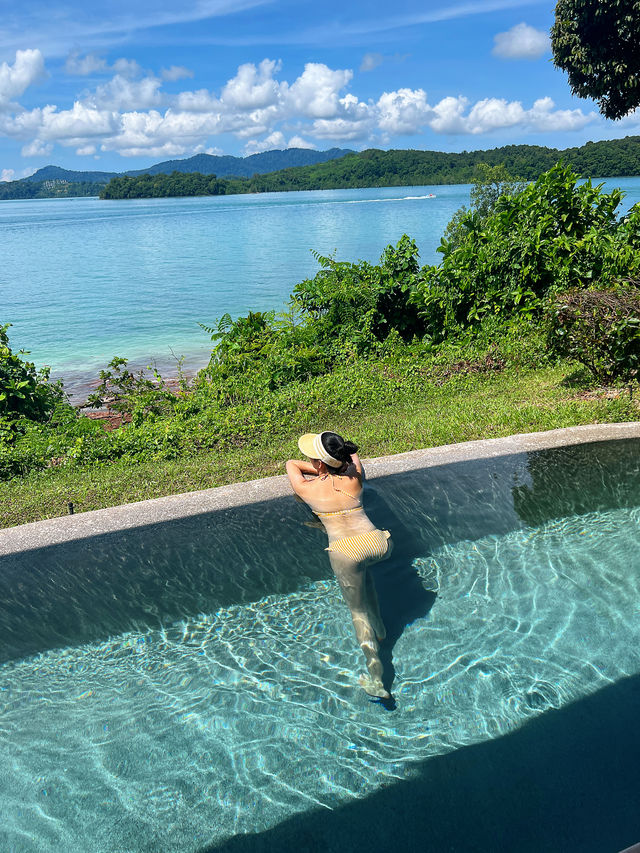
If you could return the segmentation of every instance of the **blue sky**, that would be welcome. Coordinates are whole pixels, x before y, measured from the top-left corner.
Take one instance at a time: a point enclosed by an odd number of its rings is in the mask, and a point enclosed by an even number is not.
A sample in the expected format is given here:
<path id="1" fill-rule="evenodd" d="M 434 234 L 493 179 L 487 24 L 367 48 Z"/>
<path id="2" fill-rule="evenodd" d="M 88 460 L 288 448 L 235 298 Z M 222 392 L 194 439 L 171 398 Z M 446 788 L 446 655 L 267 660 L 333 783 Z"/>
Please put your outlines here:
<path id="1" fill-rule="evenodd" d="M 285 147 L 410 148 L 461 151 L 524 143 L 562 148 L 640 132 L 640 112 L 615 123 L 600 117 L 593 103 L 572 97 L 564 74 L 551 65 L 548 34 L 553 18 L 553 3 L 517 0 L 399 0 L 395 2 L 326 0 L 321 5 L 304 0 L 194 0 L 108 0 L 100 4 L 0 0 L 0 175 L 4 181 L 22 177 L 51 162 L 72 169 L 122 171 L 200 152 L 242 155 Z"/>

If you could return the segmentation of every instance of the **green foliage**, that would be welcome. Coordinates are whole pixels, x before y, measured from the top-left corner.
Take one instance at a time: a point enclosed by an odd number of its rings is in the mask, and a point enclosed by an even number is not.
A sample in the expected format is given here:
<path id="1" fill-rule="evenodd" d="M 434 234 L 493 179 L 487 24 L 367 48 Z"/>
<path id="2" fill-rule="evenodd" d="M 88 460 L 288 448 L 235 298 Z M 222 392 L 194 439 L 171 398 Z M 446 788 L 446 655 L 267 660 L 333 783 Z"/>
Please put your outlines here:
<path id="1" fill-rule="evenodd" d="M 22 179 L 17 181 L 0 182 L 0 200 L 61 197 L 76 197 L 99 196 L 104 184 L 93 182 L 89 180 L 83 181 L 50 180 L 34 181 L 27 179 Z"/>
<path id="2" fill-rule="evenodd" d="M 110 362 L 107 370 L 101 370 L 99 376 L 100 382 L 93 393 L 86 399 L 85 407 L 99 408 L 106 404 L 110 410 L 131 415 L 132 420 L 138 423 L 150 415 L 170 414 L 174 409 L 177 397 L 157 370 L 153 369 L 150 376 L 142 370 L 135 374 L 127 370 L 128 359 L 116 356 Z M 181 378 L 181 390 L 187 390 L 181 372 L 181 362 L 178 363 L 178 371 Z"/>
<path id="3" fill-rule="evenodd" d="M 491 166 L 485 163 L 478 163 L 476 168 L 470 193 L 470 209 L 483 218 L 487 218 L 495 209 L 498 199 L 504 195 L 512 196 L 522 191 L 526 187 L 526 182 L 511 175 L 503 165 Z M 457 246 L 463 238 L 465 231 L 464 224 L 468 209 L 463 205 L 453 216 L 444 233 L 444 240 L 452 246 Z"/>
<path id="4" fill-rule="evenodd" d="M 62 384 L 49 382 L 50 370 L 47 366 L 37 371 L 34 363 L 25 360 L 21 357 L 29 354 L 25 351 L 13 352 L 9 344 L 8 329 L 11 324 L 0 325 L 0 417 L 5 419 L 24 418 L 36 421 L 45 421 L 50 417 L 57 404 L 64 399 Z"/>
<path id="5" fill-rule="evenodd" d="M 623 196 L 620 190 L 604 193 L 601 186 L 593 187 L 590 182 L 578 185 L 576 176 L 567 166 L 557 165 L 516 195 L 499 197 L 492 214 L 484 218 L 474 211 L 467 212 L 458 225 L 463 235 L 457 244 L 443 240 L 438 250 L 444 255 L 441 265 L 425 268 L 412 298 L 424 318 L 431 335 L 438 341 L 458 329 L 477 324 L 487 314 L 508 316 L 514 313 L 539 311 L 548 293 L 560 289 L 583 287 L 597 281 L 605 284 L 622 276 L 634 275 L 640 268 L 640 208 L 634 207 L 620 223 L 616 216 L 616 210 Z"/>
<path id="6" fill-rule="evenodd" d="M 450 184 L 469 183 L 478 178 L 480 169 L 503 169 L 509 175 L 519 175 L 523 181 L 534 180 L 561 160 L 585 177 L 633 175 L 640 174 L 640 136 L 589 143 L 582 146 L 561 150 L 539 146 L 511 145 L 490 150 L 455 153 L 432 151 L 400 150 L 383 151 L 372 149 L 309 166 L 294 167 L 247 178 L 216 179 L 199 173 L 147 174 L 138 177 L 122 176 L 112 179 L 102 193 L 103 198 L 131 198 L 269 192 L 342 188 Z M 482 209 L 482 198 L 478 206 Z"/>
<path id="7" fill-rule="evenodd" d="M 334 355 L 346 350 L 361 355 L 382 341 L 394 329 L 404 341 L 424 332 L 423 325 L 416 313 L 409 305 L 409 297 L 419 275 L 418 252 L 416 243 L 404 234 L 396 246 L 388 246 L 382 254 L 379 266 L 363 261 L 357 263 L 339 262 L 332 258 L 314 255 L 322 267 L 314 278 L 305 280 L 295 287 L 292 304 L 313 327 L 319 343 Z"/>
<path id="8" fill-rule="evenodd" d="M 567 72 L 572 92 L 581 97 L 595 99 L 603 116 L 618 120 L 640 104 L 640 53 L 637 48 L 640 41 L 640 17 L 636 0 L 558 0 L 555 12 L 555 22 L 551 31 L 552 48 L 555 65 Z"/>
<path id="9" fill-rule="evenodd" d="M 191 196 L 220 195 L 225 194 L 227 182 L 217 179 L 215 175 L 204 175 L 197 172 L 185 173 L 174 171 L 170 174 L 151 174 L 147 173 L 137 176 L 121 176 L 112 178 L 106 186 L 100 190 L 100 199 L 122 199 Z"/>
<path id="10" fill-rule="evenodd" d="M 419 274 L 418 251 L 414 241 L 404 235 L 395 247 L 387 246 L 378 266 L 365 262 L 349 263 L 315 254 L 321 268 L 314 278 L 296 285 L 288 314 L 277 315 L 273 312 L 252 312 L 233 321 L 229 314 L 223 316 L 216 327 L 203 327 L 217 344 L 208 367 L 197 385 L 201 391 L 204 382 L 209 392 L 226 401 L 245 400 L 259 388 L 273 389 L 324 373 L 340 363 L 376 351 L 392 333 L 401 344 L 424 332 L 423 323 L 408 300 Z"/>
<path id="11" fill-rule="evenodd" d="M 575 360 L 584 365 L 598 382 L 606 383 L 621 379 L 637 378 L 640 367 L 640 282 L 629 283 L 608 288 L 572 289 L 556 295 L 549 307 L 547 316 L 548 342 L 550 349 L 561 357 Z"/>

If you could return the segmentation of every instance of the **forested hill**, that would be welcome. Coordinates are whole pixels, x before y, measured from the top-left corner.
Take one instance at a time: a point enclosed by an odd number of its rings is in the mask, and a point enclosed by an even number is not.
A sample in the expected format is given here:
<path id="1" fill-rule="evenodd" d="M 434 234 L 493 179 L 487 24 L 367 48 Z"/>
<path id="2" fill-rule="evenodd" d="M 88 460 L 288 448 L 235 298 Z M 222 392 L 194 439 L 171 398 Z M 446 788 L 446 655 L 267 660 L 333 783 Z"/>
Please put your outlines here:
<path id="1" fill-rule="evenodd" d="M 398 186 L 468 183 L 473 179 L 475 166 L 481 162 L 493 165 L 504 164 L 511 174 L 531 181 L 561 160 L 572 167 L 582 177 L 612 177 L 640 175 L 640 137 L 634 136 L 618 140 L 590 142 L 581 147 L 562 150 L 538 146 L 514 145 L 488 150 L 457 153 L 411 150 L 396 150 L 384 151 L 372 149 L 343 157 L 339 160 L 304 168 L 290 169 L 254 177 L 233 191 L 261 192 L 283 190 L 304 190 L 355 187 Z"/>
<path id="2" fill-rule="evenodd" d="M 182 173 L 199 173 L 205 175 L 214 175 L 218 177 L 249 177 L 278 170 L 316 164 L 342 157 L 353 152 L 349 149 L 332 148 L 326 151 L 319 151 L 310 149 L 290 148 L 291 149 L 267 151 L 242 158 L 229 155 L 219 155 L 199 154 L 183 160 L 172 160 L 159 163 L 147 169 L 127 172 L 126 175 L 135 176 L 145 174 L 170 174 L 175 171 Z"/>
<path id="3" fill-rule="evenodd" d="M 167 196 L 209 194 L 201 180 L 163 180 L 160 169 L 213 178 L 217 193 L 235 193 L 363 187 L 450 184 L 471 182 L 477 164 L 482 162 L 492 165 L 504 164 L 512 175 L 529 180 L 534 179 L 561 159 L 582 176 L 598 178 L 640 175 L 640 136 L 630 136 L 623 139 L 587 143 L 583 146 L 561 150 L 539 146 L 513 145 L 495 149 L 456 153 L 414 150 L 368 150 L 339 157 L 340 149 L 323 152 L 305 152 L 326 155 L 335 154 L 336 158 L 312 165 L 294 167 L 242 179 L 224 179 L 224 173 L 208 171 L 221 159 L 210 155 L 200 155 L 181 161 L 168 161 L 143 171 L 159 179 L 151 183 L 147 180 L 137 185 L 138 177 L 112 179 L 103 197 L 116 198 L 144 197 L 149 193 Z M 98 195 L 106 188 L 104 183 L 92 183 L 80 177 L 90 173 L 69 173 L 69 179 L 51 171 L 49 180 L 39 182 L 27 179 L 0 184 L 0 199 L 79 195 Z M 265 152 L 248 158 L 228 158 L 252 163 L 251 169 L 265 168 L 276 162 L 271 156 L 288 152 Z"/>
<path id="4" fill-rule="evenodd" d="M 283 169 L 317 164 L 353 153 L 350 149 L 333 148 L 325 151 L 295 148 L 282 150 L 272 150 L 244 157 L 199 154 L 189 158 L 160 162 L 145 169 L 125 172 L 75 171 L 52 165 L 45 166 L 26 178 L 16 181 L 0 183 L 0 199 L 40 198 L 46 197 L 99 195 L 103 187 L 115 177 L 166 174 L 176 172 L 188 174 L 196 173 L 220 177 L 232 176 L 241 178 Z"/>
<path id="5" fill-rule="evenodd" d="M 102 192 L 100 197 L 109 199 L 180 196 L 360 187 L 425 185 L 467 183 L 472 180 L 477 163 L 504 164 L 512 175 L 531 181 L 562 159 L 581 176 L 598 178 L 640 175 L 640 137 L 627 137 L 621 140 L 588 143 L 582 147 L 561 150 L 536 146 L 509 146 L 486 151 L 465 152 L 457 154 L 431 151 L 405 150 L 384 151 L 373 149 L 312 166 L 293 168 L 240 180 L 197 174 L 186 175 L 180 174 L 114 178 Z"/>

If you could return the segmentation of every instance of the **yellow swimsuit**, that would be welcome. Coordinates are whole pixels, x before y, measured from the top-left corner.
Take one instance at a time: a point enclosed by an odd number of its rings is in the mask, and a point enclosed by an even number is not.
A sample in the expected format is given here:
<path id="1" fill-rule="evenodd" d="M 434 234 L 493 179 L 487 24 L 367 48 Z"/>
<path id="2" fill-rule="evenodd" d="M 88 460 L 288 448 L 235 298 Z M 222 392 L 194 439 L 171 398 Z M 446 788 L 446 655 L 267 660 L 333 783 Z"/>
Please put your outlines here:
<path id="1" fill-rule="evenodd" d="M 376 560 L 381 559 L 388 553 L 390 532 L 386 530 L 373 529 L 364 533 L 337 539 L 324 550 L 342 553 L 355 562 L 362 562 L 366 560 Z M 315 512 L 319 518 L 325 518 L 339 516 L 362 510 L 362 505 L 359 499 L 344 490 L 336 488 L 333 482 L 333 475 L 329 474 L 334 490 L 339 491 L 357 501 L 359 506 L 331 512 Z"/>

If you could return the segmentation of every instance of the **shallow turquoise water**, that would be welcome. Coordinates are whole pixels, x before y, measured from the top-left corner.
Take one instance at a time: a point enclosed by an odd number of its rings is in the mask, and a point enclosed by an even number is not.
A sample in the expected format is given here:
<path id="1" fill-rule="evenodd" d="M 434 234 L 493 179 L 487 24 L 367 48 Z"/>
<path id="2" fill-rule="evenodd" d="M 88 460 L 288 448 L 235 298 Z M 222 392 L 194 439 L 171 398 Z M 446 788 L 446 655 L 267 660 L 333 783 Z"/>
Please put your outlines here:
<path id="1" fill-rule="evenodd" d="M 618 442 L 465 464 L 373 482 L 367 500 L 374 516 L 386 514 L 398 545 L 391 560 L 379 566 L 376 578 L 390 639 L 395 706 L 386 709 L 359 690 L 356 679 L 362 665 L 347 612 L 328 569 L 304 566 L 309 542 L 321 556 L 321 534 L 305 529 L 296 551 L 289 538 L 283 544 L 284 563 L 294 560 L 299 580 L 269 595 L 269 570 L 281 557 L 253 555 L 254 567 L 238 554 L 217 557 L 222 573 L 232 581 L 223 595 L 210 580 L 220 606 L 166 620 L 158 594 L 125 586 L 136 582 L 116 547 L 109 552 L 110 589 L 88 565 L 98 590 L 68 585 L 62 567 L 52 585 L 74 623 L 77 601 L 92 594 L 120 609 L 134 593 L 148 616 L 135 618 L 138 627 L 89 642 L 47 649 L 36 655 L 6 662 L 0 669 L 1 849 L 16 852 L 196 851 L 237 834 L 264 831 L 297 814 L 335 808 L 413 778 L 438 756 L 504 737 L 535 718 L 568 706 L 640 671 L 640 443 Z M 279 502 L 275 510 L 247 509 L 258 524 L 300 522 L 304 511 L 292 502 Z M 189 588 L 204 558 L 195 546 L 191 553 L 184 554 L 177 574 Z M 160 589 L 175 583 L 168 564 L 154 560 L 151 539 L 140 566 L 157 570 Z M 12 608 L 27 605 L 46 622 L 48 608 L 34 597 L 21 604 L 25 583 Z M 1 620 L 6 632 L 15 631 L 6 612 Z M 62 555 L 60 565 L 68 568 L 75 558 Z M 194 541 L 192 528 L 186 528 L 183 540 Z M 233 530 L 235 515 L 221 521 Z M 405 602 L 394 601 L 405 587 Z M 524 838 L 521 849 L 536 849 Z"/>
<path id="2" fill-rule="evenodd" d="M 206 364 L 211 342 L 197 324 L 211 325 L 226 312 L 236 316 L 251 310 L 283 309 L 295 285 L 318 270 L 310 249 L 325 255 L 335 252 L 338 259 L 377 261 L 386 245 L 394 243 L 406 232 L 417 241 L 423 263 L 437 263 L 440 237 L 456 209 L 468 202 L 469 186 L 435 186 L 265 194 L 206 198 L 164 199 L 102 202 L 93 198 L 0 201 L 0 322 L 12 322 L 11 345 L 28 349 L 38 364 L 49 363 L 57 374 L 66 378 L 71 389 L 97 374 L 114 355 L 124 356 L 140 367 L 154 360 L 162 370 L 175 369 L 175 358 L 185 354 L 187 369 Z M 640 177 L 607 181 L 608 188 L 619 185 L 628 192 L 625 208 L 640 199 Z"/>

